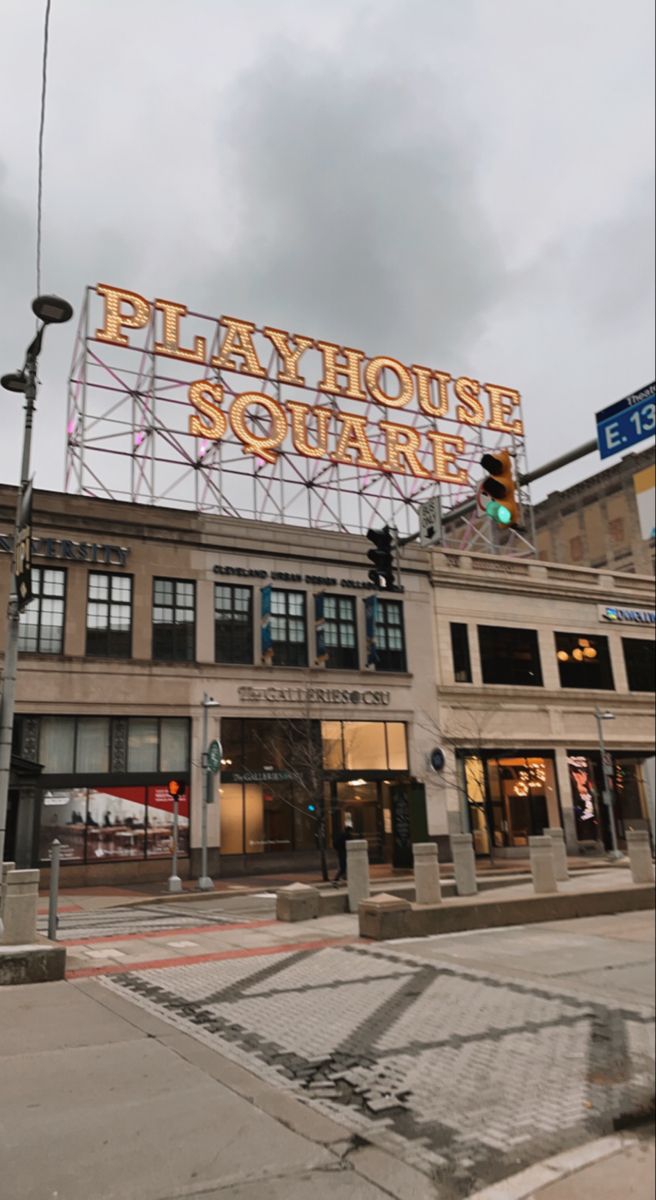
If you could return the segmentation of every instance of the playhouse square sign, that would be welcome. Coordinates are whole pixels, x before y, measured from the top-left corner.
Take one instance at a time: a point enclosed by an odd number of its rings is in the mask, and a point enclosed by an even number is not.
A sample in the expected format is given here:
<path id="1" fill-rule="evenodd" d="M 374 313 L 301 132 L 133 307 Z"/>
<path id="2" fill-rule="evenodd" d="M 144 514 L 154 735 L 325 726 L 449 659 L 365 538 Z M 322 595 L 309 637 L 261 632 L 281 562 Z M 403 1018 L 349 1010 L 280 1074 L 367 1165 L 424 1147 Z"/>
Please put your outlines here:
<path id="1" fill-rule="evenodd" d="M 466 451 L 465 427 L 482 428 L 514 438 L 523 438 L 520 394 L 515 389 L 414 364 L 406 365 L 384 354 L 368 359 L 362 350 L 267 326 L 259 330 L 252 322 L 234 317 L 202 318 L 181 303 L 166 299 L 149 300 L 135 292 L 101 283 L 95 289 L 102 302 L 102 319 L 95 332 L 96 341 L 124 348 L 142 348 L 137 330 L 152 330 L 151 351 L 157 356 L 198 366 L 199 377 L 188 384 L 187 434 L 210 443 L 225 439 L 241 444 L 242 451 L 272 465 L 288 447 L 305 459 L 324 460 L 382 474 L 394 473 L 450 484 L 468 483 L 467 465 L 458 459 Z M 313 400 L 282 398 L 262 389 L 273 384 L 315 393 Z M 223 386 L 217 373 L 232 372 L 255 381 L 239 393 Z"/>

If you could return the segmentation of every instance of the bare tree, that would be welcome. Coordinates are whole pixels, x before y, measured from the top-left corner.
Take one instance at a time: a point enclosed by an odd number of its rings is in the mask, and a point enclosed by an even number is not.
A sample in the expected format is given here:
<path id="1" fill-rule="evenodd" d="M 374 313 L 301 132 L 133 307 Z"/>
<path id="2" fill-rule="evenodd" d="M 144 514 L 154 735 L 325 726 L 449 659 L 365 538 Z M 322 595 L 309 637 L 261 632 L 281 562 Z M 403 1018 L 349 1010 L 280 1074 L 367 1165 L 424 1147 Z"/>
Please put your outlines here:
<path id="1" fill-rule="evenodd" d="M 297 717 L 277 718 L 274 731 L 264 736 L 261 741 L 271 758 L 287 776 L 294 786 L 294 794 L 303 798 L 302 804 L 298 804 L 287 797 L 283 797 L 284 803 L 311 821 L 320 858 L 321 873 L 324 881 L 329 879 L 327 856 L 327 826 L 324 787 L 324 754 L 329 760 L 331 744 L 322 737 L 320 720 L 313 715 L 309 701 L 303 713 Z"/>
<path id="2" fill-rule="evenodd" d="M 450 749 L 456 756 L 458 752 L 467 751 L 480 758 L 483 750 L 486 746 L 485 729 L 492 714 L 488 711 L 455 706 L 449 712 L 456 720 L 441 724 L 424 711 L 418 715 L 416 724 L 435 739 L 437 745 Z M 455 769 L 447 765 L 440 771 L 440 778 L 457 792 L 463 810 L 473 802 L 468 790 L 465 774 L 456 759 Z M 493 832 L 489 828 L 486 815 L 485 820 L 488 836 L 489 856 L 492 860 L 494 847 Z M 480 803 L 484 806 L 484 783 L 483 786 L 483 797 Z"/>

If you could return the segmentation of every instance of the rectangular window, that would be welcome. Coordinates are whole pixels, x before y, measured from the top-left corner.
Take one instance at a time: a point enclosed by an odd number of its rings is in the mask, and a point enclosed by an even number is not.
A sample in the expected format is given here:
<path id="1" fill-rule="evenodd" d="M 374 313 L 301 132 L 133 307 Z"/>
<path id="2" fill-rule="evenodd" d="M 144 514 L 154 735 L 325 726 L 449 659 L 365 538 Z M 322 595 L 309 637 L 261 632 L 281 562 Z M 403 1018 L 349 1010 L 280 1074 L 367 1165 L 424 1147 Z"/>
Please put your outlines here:
<path id="1" fill-rule="evenodd" d="M 478 630 L 483 682 L 487 684 L 499 684 L 509 686 L 542 686 L 542 675 L 539 653 L 537 631 L 503 627 L 478 626 Z"/>
<path id="2" fill-rule="evenodd" d="M 161 661 L 195 661 L 195 585 L 192 581 L 156 578 L 153 582 L 153 659 Z"/>
<path id="3" fill-rule="evenodd" d="M 106 773 L 109 769 L 109 757 L 110 723 L 108 717 L 86 717 L 77 719 L 77 728 L 75 758 L 75 773 L 97 772 Z"/>
<path id="4" fill-rule="evenodd" d="M 633 638 L 622 638 L 623 649 L 629 688 L 630 692 L 655 692 L 655 644 L 653 640 Z"/>
<path id="5" fill-rule="evenodd" d="M 323 600 L 324 628 L 324 642 L 327 655 L 326 668 L 345 669 L 358 669 L 358 664 L 355 603 L 355 598 L 330 595 L 324 595 Z"/>
<path id="6" fill-rule="evenodd" d="M 32 586 L 34 598 L 28 606 L 20 615 L 19 638 L 18 647 L 19 651 L 49 654 L 61 654 L 63 650 L 66 572 L 59 569 L 32 568 Z"/>
<path id="7" fill-rule="evenodd" d="M 170 858 L 172 849 L 173 817 L 172 800 L 164 786 L 121 786 L 100 785 L 87 787 L 47 791 L 42 807 L 38 857 L 43 862 L 49 861 L 52 840 L 57 837 L 62 844 L 62 863 L 86 862 L 90 864 L 150 858 Z M 179 802 L 178 825 L 178 852 L 182 855 L 188 854 L 190 801 L 188 794 Z"/>
<path id="8" fill-rule="evenodd" d="M 131 653 L 132 579 L 128 576 L 115 574 L 90 572 L 88 587 L 86 655 L 113 658 L 129 658 Z"/>
<path id="9" fill-rule="evenodd" d="M 577 688 L 613 690 L 614 685 L 607 637 L 556 632 L 555 641 L 561 687 L 566 688 Z"/>
<path id="10" fill-rule="evenodd" d="M 609 520 L 609 525 L 608 525 L 611 541 L 615 544 L 622 544 L 625 539 L 625 527 L 624 518 L 620 517 Z"/>
<path id="11" fill-rule="evenodd" d="M 189 768 L 189 721 L 185 718 L 163 718 L 160 722 L 160 772 L 187 772 Z"/>
<path id="12" fill-rule="evenodd" d="M 131 717 L 129 721 L 128 744 L 128 773 L 143 773 L 158 772 L 158 746 L 159 734 L 157 718 Z"/>
<path id="13" fill-rule="evenodd" d="M 306 625 L 306 598 L 304 592 L 271 589 L 271 618 L 270 623 L 273 654 L 273 665 L 278 666 L 307 666 Z"/>
<path id="14" fill-rule="evenodd" d="M 44 716 L 40 719 L 38 760 L 43 766 L 44 774 L 69 774 L 73 772 L 74 766 L 75 731 L 75 717 Z"/>
<path id="15" fill-rule="evenodd" d="M 322 757 L 324 771 L 408 771 L 408 760 L 405 724 L 398 722 L 355 722 L 323 721 L 321 725 Z"/>
<path id="16" fill-rule="evenodd" d="M 451 623 L 450 627 L 454 674 L 454 678 L 456 682 L 472 683 L 468 630 L 467 624 Z"/>
<path id="17" fill-rule="evenodd" d="M 215 584 L 214 602 L 215 606 L 215 661 L 222 663 L 253 663 L 252 604 L 253 591 L 251 587 Z"/>
<path id="18" fill-rule="evenodd" d="M 401 602 L 379 600 L 376 606 L 375 637 L 378 658 L 376 670 L 406 672 L 406 659 L 403 620 L 403 610 Z"/>

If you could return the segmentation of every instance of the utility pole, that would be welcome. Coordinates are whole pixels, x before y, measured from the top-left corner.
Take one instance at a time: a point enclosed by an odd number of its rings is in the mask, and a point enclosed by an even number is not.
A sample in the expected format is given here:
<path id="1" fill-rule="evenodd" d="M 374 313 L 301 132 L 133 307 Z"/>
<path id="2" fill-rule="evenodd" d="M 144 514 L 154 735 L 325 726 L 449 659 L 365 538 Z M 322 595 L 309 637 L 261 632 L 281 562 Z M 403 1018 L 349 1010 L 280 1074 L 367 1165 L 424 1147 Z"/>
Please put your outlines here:
<path id="1" fill-rule="evenodd" d="M 618 845 L 613 802 L 613 785 L 612 768 L 610 762 L 610 756 L 606 750 L 603 729 L 603 720 L 608 719 L 614 719 L 614 714 L 608 711 L 603 712 L 599 707 L 595 707 L 595 717 L 597 722 L 599 743 L 601 755 L 603 782 L 602 799 L 607 809 L 611 836 L 611 850 L 608 855 L 608 859 L 617 860 L 623 857 Z"/>
<path id="2" fill-rule="evenodd" d="M 72 306 L 59 296 L 38 296 L 32 303 L 32 310 L 41 323 L 26 352 L 23 370 L 2 376 L 1 386 L 8 391 L 25 395 L 25 415 L 20 483 L 17 499 L 14 539 L 14 569 L 7 610 L 7 614 L 0 723 L 0 866 L 4 859 L 13 736 L 20 614 L 31 597 L 28 585 L 26 600 L 20 596 L 16 580 L 21 534 L 27 539 L 28 558 L 31 529 L 21 530 L 26 499 L 30 485 L 29 479 L 32 431 L 37 391 L 37 364 L 45 328 L 49 324 L 59 324 L 68 321 L 73 315 Z"/>
<path id="3" fill-rule="evenodd" d="M 201 762 L 203 777 L 201 809 L 201 871 L 197 885 L 199 890 L 204 891 L 214 890 L 214 884 L 208 873 L 208 817 L 207 812 L 208 806 L 212 801 L 212 793 L 214 773 L 211 769 L 209 760 L 208 729 L 208 708 L 220 707 L 218 702 L 204 692 L 202 703 L 203 714 L 202 725 L 202 739 Z"/>

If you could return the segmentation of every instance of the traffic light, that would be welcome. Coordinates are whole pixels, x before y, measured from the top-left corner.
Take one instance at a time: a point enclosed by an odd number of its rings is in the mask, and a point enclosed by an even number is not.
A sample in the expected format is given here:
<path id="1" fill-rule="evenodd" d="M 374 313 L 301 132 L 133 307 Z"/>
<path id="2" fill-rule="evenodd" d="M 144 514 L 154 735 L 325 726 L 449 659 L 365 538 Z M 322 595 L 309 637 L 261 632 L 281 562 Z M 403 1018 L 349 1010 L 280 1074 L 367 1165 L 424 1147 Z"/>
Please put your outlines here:
<path id="1" fill-rule="evenodd" d="M 369 529 L 366 536 L 373 543 L 375 548 L 368 551 L 367 556 L 373 566 L 368 573 L 368 577 L 375 586 L 390 590 L 396 590 L 396 582 L 395 559 L 396 543 L 395 534 L 389 526 L 385 526 L 382 530 Z"/>
<path id="2" fill-rule="evenodd" d="M 488 474 L 481 484 L 481 490 L 489 499 L 484 511 L 497 523 L 505 527 L 517 527 L 520 523 L 520 508 L 518 503 L 512 456 L 508 450 L 501 450 L 494 453 L 486 453 L 481 459 L 481 465 Z"/>
<path id="3" fill-rule="evenodd" d="M 180 799 L 184 797 L 186 790 L 186 784 L 182 781 L 175 779 L 173 779 L 168 782 L 167 788 L 169 795 L 175 799 Z"/>

